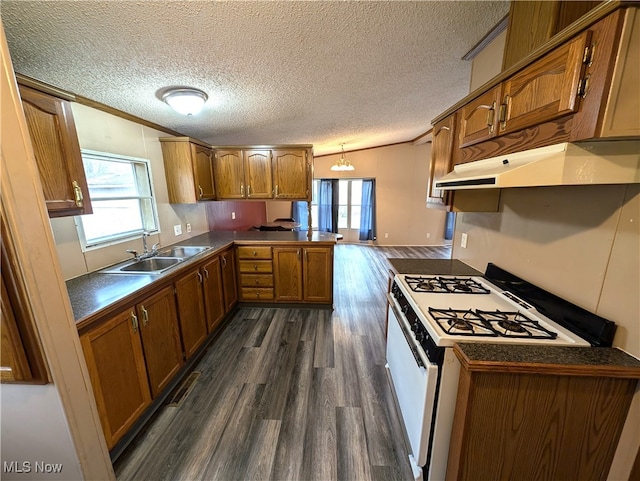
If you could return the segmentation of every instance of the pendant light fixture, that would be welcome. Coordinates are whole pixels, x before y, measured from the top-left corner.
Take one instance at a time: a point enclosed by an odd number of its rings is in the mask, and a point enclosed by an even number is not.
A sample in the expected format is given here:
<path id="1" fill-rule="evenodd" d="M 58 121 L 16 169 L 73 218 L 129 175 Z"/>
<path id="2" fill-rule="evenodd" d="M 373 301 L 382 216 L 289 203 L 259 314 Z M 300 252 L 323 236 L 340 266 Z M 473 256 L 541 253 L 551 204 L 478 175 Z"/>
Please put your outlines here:
<path id="1" fill-rule="evenodd" d="M 199 89 L 191 88 L 176 88 L 167 91 L 162 96 L 162 100 L 170 106 L 177 112 L 184 115 L 190 116 L 198 114 L 202 109 L 208 98 L 207 94 Z"/>
<path id="2" fill-rule="evenodd" d="M 355 169 L 353 165 L 345 158 L 344 148 L 344 144 L 340 144 L 342 149 L 342 154 L 339 160 L 338 160 L 331 166 L 330 170 L 335 171 L 354 171 Z"/>

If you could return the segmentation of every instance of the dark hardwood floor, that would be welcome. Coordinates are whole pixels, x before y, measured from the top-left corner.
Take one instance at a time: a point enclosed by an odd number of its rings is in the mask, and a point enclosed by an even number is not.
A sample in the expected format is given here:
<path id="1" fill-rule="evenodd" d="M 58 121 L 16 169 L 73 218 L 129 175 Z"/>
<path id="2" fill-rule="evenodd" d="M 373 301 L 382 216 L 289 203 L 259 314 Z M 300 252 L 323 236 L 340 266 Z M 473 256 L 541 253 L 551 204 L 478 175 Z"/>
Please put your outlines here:
<path id="1" fill-rule="evenodd" d="M 212 344 L 195 370 L 201 373 L 187 397 L 176 407 L 164 406 L 115 464 L 116 475 L 120 481 L 137 480 L 412 480 L 403 431 L 385 368 L 385 322 L 388 269 L 386 257 L 449 258 L 450 250 L 446 247 L 378 247 L 338 244 L 335 251 L 334 274 L 334 310 L 301 308 L 240 308 Z"/>

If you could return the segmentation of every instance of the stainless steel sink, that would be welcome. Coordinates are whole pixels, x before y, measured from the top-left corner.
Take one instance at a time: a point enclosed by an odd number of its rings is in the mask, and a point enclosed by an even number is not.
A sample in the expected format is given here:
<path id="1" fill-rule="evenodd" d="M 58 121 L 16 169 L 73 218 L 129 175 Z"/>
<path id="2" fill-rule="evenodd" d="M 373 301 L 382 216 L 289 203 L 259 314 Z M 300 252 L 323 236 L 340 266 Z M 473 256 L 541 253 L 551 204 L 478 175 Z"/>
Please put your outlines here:
<path id="1" fill-rule="evenodd" d="M 185 258 L 189 258 L 198 254 L 210 248 L 209 247 L 199 246 L 176 246 L 167 250 L 158 253 L 158 257 L 168 257 Z"/>
<path id="2" fill-rule="evenodd" d="M 183 258 L 179 257 L 164 257 L 153 257 L 140 260 L 132 260 L 128 262 L 119 264 L 110 268 L 105 269 L 101 271 L 102 273 L 117 274 L 159 274 L 176 265 L 183 261 Z"/>

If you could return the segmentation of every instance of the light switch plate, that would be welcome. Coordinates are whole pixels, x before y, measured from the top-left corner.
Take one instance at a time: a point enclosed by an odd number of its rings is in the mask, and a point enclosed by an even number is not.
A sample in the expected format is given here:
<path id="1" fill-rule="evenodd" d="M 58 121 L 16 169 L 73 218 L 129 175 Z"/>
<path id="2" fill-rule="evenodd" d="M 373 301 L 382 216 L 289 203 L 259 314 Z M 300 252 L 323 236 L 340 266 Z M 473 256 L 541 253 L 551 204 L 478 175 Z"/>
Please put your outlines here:
<path id="1" fill-rule="evenodd" d="M 466 248 L 467 246 L 468 237 L 467 233 L 462 233 L 461 238 L 461 246 L 462 248 Z"/>

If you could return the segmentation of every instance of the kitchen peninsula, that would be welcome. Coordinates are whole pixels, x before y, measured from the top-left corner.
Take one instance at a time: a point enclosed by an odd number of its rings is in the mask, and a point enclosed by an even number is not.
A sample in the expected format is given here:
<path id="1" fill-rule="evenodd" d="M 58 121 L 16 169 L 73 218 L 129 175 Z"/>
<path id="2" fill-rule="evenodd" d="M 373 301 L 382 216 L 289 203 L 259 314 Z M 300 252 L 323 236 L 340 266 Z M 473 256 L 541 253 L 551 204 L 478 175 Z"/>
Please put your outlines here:
<path id="1" fill-rule="evenodd" d="M 92 272 L 67 281 L 67 288 L 91 379 L 104 433 L 112 458 L 116 458 L 195 365 L 225 320 L 229 318 L 238 301 L 279 306 L 286 304 L 309 304 L 315 307 L 333 307 L 333 253 L 336 240 L 334 234 L 315 232 L 309 238 L 306 232 L 229 231 L 225 232 L 210 232 L 196 236 L 161 251 L 197 246 L 206 249 L 157 274 Z"/>

